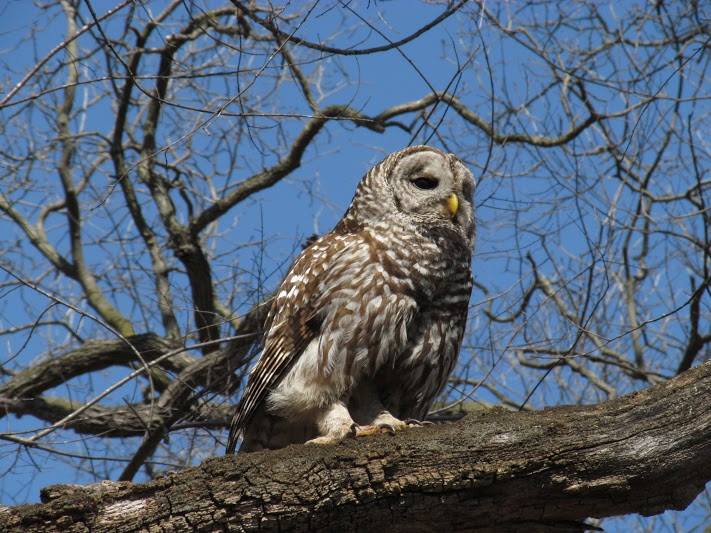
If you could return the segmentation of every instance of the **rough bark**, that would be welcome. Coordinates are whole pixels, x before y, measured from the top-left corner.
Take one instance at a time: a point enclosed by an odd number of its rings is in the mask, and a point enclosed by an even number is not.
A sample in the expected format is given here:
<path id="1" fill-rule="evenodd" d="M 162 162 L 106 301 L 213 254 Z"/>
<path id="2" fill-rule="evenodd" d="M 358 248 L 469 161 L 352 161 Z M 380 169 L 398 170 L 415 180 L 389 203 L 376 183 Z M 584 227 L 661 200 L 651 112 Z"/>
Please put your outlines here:
<path id="1" fill-rule="evenodd" d="M 413 531 L 582 531 L 585 517 L 603 517 L 631 513 L 650 515 L 687 506 L 711 478 L 711 361 L 661 385 L 599 405 L 559 407 L 536 412 L 513 412 L 497 409 L 467 416 L 460 422 L 412 429 L 400 434 L 349 440 L 335 447 L 293 446 L 280 450 L 209 459 L 200 466 L 165 475 L 145 484 L 106 482 L 89 486 L 54 485 L 42 491 L 42 504 L 0 509 L 0 531 L 245 531 L 268 530 L 291 531 Z"/>

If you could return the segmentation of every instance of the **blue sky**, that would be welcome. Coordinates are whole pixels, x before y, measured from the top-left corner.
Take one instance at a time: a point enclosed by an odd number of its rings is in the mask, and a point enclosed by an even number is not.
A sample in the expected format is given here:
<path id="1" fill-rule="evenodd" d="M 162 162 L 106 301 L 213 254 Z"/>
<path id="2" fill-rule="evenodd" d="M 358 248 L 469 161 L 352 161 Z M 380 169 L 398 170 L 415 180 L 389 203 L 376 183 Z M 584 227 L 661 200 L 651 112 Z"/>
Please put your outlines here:
<path id="1" fill-rule="evenodd" d="M 256 195 L 227 214 L 220 223 L 224 231 L 212 246 L 231 253 L 212 262 L 216 279 L 228 277 L 236 270 L 254 272 L 259 263 L 266 289 L 276 285 L 304 237 L 329 230 L 342 215 L 361 176 L 383 156 L 412 142 L 410 134 L 393 127 L 384 134 L 332 121 L 305 154 L 302 166 L 276 186 Z M 482 177 L 476 194 L 479 226 L 474 268 L 476 279 L 503 290 L 524 291 L 527 273 L 507 258 L 506 250 L 530 250 L 542 259 L 539 229 L 551 232 L 548 244 L 556 258 L 574 258 L 587 253 L 586 232 L 598 231 L 607 203 L 617 192 L 614 183 L 608 182 L 581 195 L 582 209 L 570 202 L 558 207 L 549 197 L 572 185 L 556 174 L 577 173 L 576 187 L 597 176 L 593 164 L 575 170 L 559 153 L 525 148 L 511 154 L 495 146 L 490 173 Z M 433 88 L 444 91 L 457 71 L 457 62 L 469 61 L 466 50 L 477 49 L 456 87 L 461 100 L 482 116 L 489 116 L 489 75 L 480 44 L 473 35 L 472 19 L 451 17 L 438 28 L 401 48 L 408 58 L 414 58 L 418 71 L 397 50 L 349 59 L 331 58 L 325 84 L 336 88 L 321 104 L 345 103 L 372 116 L 394 104 L 421 98 Z M 40 15 L 23 0 L 0 3 L 0 59 L 6 67 L 6 81 L 16 82 L 43 54 L 62 40 L 64 34 L 63 19 Z M 16 455 L 0 451 L 0 472 L 10 470 L 0 481 L 3 504 L 38 500 L 40 488 L 52 483 L 86 481 L 92 476 L 77 471 L 73 464 L 38 453 Z M 549 72 L 519 45 L 493 37 L 492 29 L 482 23 L 482 37 L 487 46 L 496 91 L 508 91 L 519 103 L 535 95 Z M 440 6 L 403 1 L 360 3 L 357 7 L 392 40 L 399 39 L 441 13 Z M 298 30 L 300 35 L 313 41 L 340 30 L 347 42 L 367 46 L 383 44 L 383 38 L 358 25 L 356 17 L 344 10 L 319 10 Z M 459 148 L 478 157 L 467 160 L 479 179 L 487 141 L 478 129 L 462 124 L 451 110 L 444 115 L 443 127 Z M 24 308 L 42 308 L 42 298 L 27 290 L 2 295 L 0 311 L 5 325 L 20 324 L 34 317 L 24 315 Z M 554 120 L 564 121 L 565 115 L 547 98 L 535 101 L 528 110 L 532 115 L 550 111 L 550 121 L 506 124 L 511 130 L 541 133 L 558 130 Z M 261 155 L 245 135 L 240 146 L 239 180 L 275 161 L 274 154 Z M 20 354 L 16 354 L 26 339 L 17 335 L 6 341 L 7 354 L 23 365 L 42 354 L 46 338 L 34 335 Z M 92 213 L 95 224 L 86 230 L 97 239 L 119 211 L 120 200 L 115 193 Z M 231 124 L 229 116 L 219 116 L 190 135 L 190 145 L 207 152 L 218 145 L 210 131 Z M 84 118 L 84 128 L 109 132 L 113 116 L 106 104 Z M 280 105 L 291 112 L 309 113 L 294 85 L 283 88 Z M 97 443 L 64 433 L 64 449 L 80 453 L 89 451 Z M 624 108 L 623 100 L 611 97 L 603 86 L 594 86 L 592 95 L 603 99 L 606 112 Z M 94 246 L 90 260 L 97 264 L 131 259 Z M 92 386 L 98 390 L 126 374 L 126 369 L 112 369 L 97 377 Z M 14 46 L 33 20 L 42 26 L 36 42 Z M 561 401 L 554 386 L 531 399 L 536 407 Z M 49 190 L 57 184 L 51 168 L 38 169 L 36 181 Z M 679 265 L 678 275 L 667 276 L 680 298 L 689 293 Z M 4 418 L 7 429 L 37 428 L 37 420 Z M 139 396 L 140 390 L 134 383 L 109 398 L 112 402 Z M 507 384 L 519 399 L 528 386 L 512 375 Z M 293 136 L 303 125 L 304 120 L 287 120 L 282 133 Z M 18 236 L 17 228 L 0 217 L 0 235 Z M 234 80 L 215 80 L 214 87 L 224 86 L 227 98 L 236 91 Z M 116 302 L 128 314 L 131 310 L 131 296 L 123 294 Z M 661 70 L 652 84 L 659 88 L 671 71 Z M 61 225 L 54 230 L 62 250 L 67 248 Z M 610 5 L 606 13 L 629 8 L 634 2 Z M 549 275 L 556 273 L 552 265 L 543 260 L 541 268 Z M 262 239 L 270 243 L 265 249 L 246 245 Z M 257 297 L 250 294 L 239 303 L 246 309 Z M 256 80 L 253 93 L 267 88 L 267 81 Z M 257 67 L 264 61 L 264 56 L 245 58 Z M 307 75 L 317 71 L 319 63 L 303 66 Z M 682 332 L 683 324 L 669 325 L 670 334 Z M 480 400 L 495 401 L 486 391 L 478 391 Z M 660 191 L 678 187 L 673 181 L 660 185 Z M 482 303 L 485 295 L 474 292 L 473 304 Z M 623 198 L 622 207 L 632 207 L 635 198 Z M 436 122 L 446 110 L 441 106 L 432 118 Z M 517 176 L 509 180 L 497 179 L 496 173 Z M 642 123 L 661 119 L 650 112 Z M 175 141 L 171 136 L 158 139 L 159 145 Z M 182 318 L 189 321 L 190 307 L 186 304 Z M 190 103 L 190 91 L 176 95 Z M 89 85 L 79 99 L 93 95 Z M 191 133 L 194 123 L 185 124 L 183 132 Z M 164 3 L 149 4 L 156 13 Z M 421 142 L 428 136 L 426 130 L 414 142 Z M 659 302 L 653 309 L 662 311 L 666 302 Z M 501 366 L 500 373 L 512 372 L 508 366 Z M 154 327 L 156 316 L 145 318 Z M 498 352 L 484 355 L 495 361 Z M 96 1 L 97 12 L 107 7 Z M 239 108 L 232 104 L 226 110 L 236 112 Z M 108 33 L 119 28 L 108 23 Z M 563 34 L 564 38 L 575 39 L 574 33 Z M 472 328 L 480 324 L 474 315 Z M 219 157 L 214 162 L 217 167 L 223 164 Z M 655 361 L 661 368 L 669 362 Z M 101 75 L 87 71 L 82 76 Z M 196 164 L 210 164 L 208 158 Z"/>

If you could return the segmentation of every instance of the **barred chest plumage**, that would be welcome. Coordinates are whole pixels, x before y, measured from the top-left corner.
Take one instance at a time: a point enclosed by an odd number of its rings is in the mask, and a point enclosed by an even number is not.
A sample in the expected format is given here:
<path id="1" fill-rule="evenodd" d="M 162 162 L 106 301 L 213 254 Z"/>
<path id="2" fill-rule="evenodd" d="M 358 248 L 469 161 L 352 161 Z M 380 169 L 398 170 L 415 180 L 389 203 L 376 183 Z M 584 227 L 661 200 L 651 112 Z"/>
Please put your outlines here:
<path id="1" fill-rule="evenodd" d="M 388 219 L 366 228 L 365 232 L 373 244 L 376 262 L 382 265 L 384 272 L 384 280 L 394 290 L 411 296 L 419 302 L 430 302 L 434 297 L 458 294 L 463 290 L 468 292 L 470 288 L 468 281 L 470 277 L 471 250 L 464 236 L 447 228 L 417 227 L 392 219 Z"/>
<path id="2" fill-rule="evenodd" d="M 465 318 L 470 289 L 468 249 L 450 243 L 457 236 L 415 231 L 393 219 L 362 227 L 357 233 L 341 234 L 334 232 L 316 241 L 299 261 L 311 266 L 302 274 L 297 263 L 294 276 L 286 279 L 280 296 L 285 300 L 301 292 L 310 292 L 314 284 L 324 312 L 314 318 L 321 333 L 310 345 L 279 387 L 270 396 L 268 402 L 273 412 L 290 413 L 304 412 L 308 405 L 320 406 L 362 394 L 362 386 L 384 380 L 390 382 L 386 396 L 395 402 L 415 405 L 418 411 L 436 394 L 452 367 L 464 327 L 455 327 Z M 421 385 L 419 394 L 394 385 L 403 382 Z M 430 384 L 422 383 L 434 367 L 437 371 Z M 399 413 L 402 409 L 394 403 L 385 406 Z M 382 238 L 387 224 L 387 244 Z M 329 269 L 321 271 L 327 263 Z"/>
<path id="3" fill-rule="evenodd" d="M 402 336 L 390 344 L 390 352 L 379 354 L 378 366 L 373 368 L 367 377 L 375 382 L 375 389 L 386 392 L 381 396 L 385 407 L 398 418 L 421 418 L 425 416 L 434 398 L 443 387 L 456 362 L 465 326 L 472 285 L 470 268 L 471 250 L 465 238 L 460 233 L 431 227 L 420 230 L 391 224 L 387 236 L 390 246 L 378 246 L 385 274 L 384 280 L 390 287 L 393 294 L 399 292 L 413 300 L 412 314 Z M 375 243 L 382 239 L 383 229 L 375 227 L 374 236 Z"/>

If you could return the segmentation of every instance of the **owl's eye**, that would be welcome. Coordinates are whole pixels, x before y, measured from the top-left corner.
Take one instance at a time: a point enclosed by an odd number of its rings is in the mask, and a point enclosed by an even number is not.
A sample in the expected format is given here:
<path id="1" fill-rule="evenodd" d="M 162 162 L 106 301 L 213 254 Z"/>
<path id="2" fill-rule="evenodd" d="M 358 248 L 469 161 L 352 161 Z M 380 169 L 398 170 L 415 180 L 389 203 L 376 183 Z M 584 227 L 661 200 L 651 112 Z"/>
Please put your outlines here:
<path id="1" fill-rule="evenodd" d="M 438 180 L 434 178 L 426 177 L 419 177 L 411 181 L 418 188 L 424 190 L 430 190 L 435 189 L 438 185 Z"/>

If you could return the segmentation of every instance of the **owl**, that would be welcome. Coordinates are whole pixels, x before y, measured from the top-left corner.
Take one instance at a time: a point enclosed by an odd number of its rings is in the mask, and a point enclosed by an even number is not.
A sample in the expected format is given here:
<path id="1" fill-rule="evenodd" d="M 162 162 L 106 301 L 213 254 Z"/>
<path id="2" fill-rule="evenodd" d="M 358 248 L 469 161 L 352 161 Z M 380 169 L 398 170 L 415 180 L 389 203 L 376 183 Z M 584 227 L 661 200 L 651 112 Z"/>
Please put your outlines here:
<path id="1" fill-rule="evenodd" d="M 348 210 L 333 230 L 306 246 L 277 290 L 267 319 L 262 350 L 231 424 L 226 453 L 233 453 L 240 438 L 242 451 L 280 448 L 292 443 L 329 444 L 353 436 L 404 429 L 424 418 L 455 365 L 464 333 L 472 284 L 470 263 L 475 233 L 473 205 L 474 178 L 459 158 L 428 146 L 412 146 L 391 154 L 372 168 L 360 182 Z"/>

